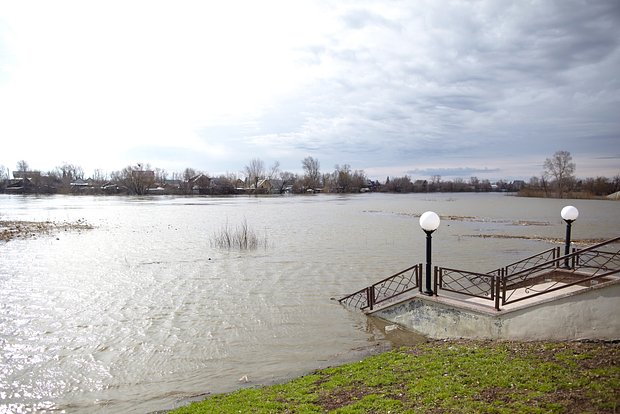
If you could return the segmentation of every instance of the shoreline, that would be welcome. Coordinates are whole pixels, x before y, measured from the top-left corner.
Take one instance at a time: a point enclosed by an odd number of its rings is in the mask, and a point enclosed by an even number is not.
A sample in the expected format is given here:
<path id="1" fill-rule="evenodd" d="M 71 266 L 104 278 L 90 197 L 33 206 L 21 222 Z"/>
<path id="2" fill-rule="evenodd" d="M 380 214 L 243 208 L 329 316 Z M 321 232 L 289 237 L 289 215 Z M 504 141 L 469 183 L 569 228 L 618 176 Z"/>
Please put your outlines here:
<path id="1" fill-rule="evenodd" d="M 30 239 L 45 235 L 52 236 L 59 232 L 66 231 L 74 231 L 89 230 L 95 228 L 83 219 L 79 219 L 74 222 L 32 221 L 14 220 L 4 220 L 0 219 L 0 241 L 8 242 L 17 239 Z"/>
<path id="2" fill-rule="evenodd" d="M 597 413 L 614 412 L 620 403 L 617 385 L 620 380 L 620 343 L 616 341 L 536 341 L 528 342 L 456 339 L 452 340 L 427 340 L 420 343 L 371 355 L 360 361 L 316 370 L 310 373 L 272 385 L 259 385 L 227 393 L 210 395 L 199 401 L 170 410 L 161 410 L 149 414 L 187 414 L 218 411 L 223 413 L 234 412 L 296 412 L 300 410 L 330 412 L 334 410 L 349 409 L 358 412 L 439 412 L 455 410 L 456 404 L 467 412 L 488 411 L 500 404 L 506 409 L 515 413 L 534 404 L 542 413 L 560 409 L 564 412 L 588 412 Z"/>

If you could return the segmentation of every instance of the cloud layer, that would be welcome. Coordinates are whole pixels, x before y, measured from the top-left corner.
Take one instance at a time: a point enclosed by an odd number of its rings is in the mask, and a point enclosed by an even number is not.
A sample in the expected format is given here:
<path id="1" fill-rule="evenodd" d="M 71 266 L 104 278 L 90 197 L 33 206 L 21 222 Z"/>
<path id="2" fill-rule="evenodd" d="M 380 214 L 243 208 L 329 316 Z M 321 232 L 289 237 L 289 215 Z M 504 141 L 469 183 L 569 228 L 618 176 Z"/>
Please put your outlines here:
<path id="1" fill-rule="evenodd" d="M 284 169 L 299 171 L 306 155 L 318 158 L 326 171 L 336 164 L 348 164 L 378 178 L 409 173 L 422 177 L 441 170 L 445 176 L 471 174 L 487 178 L 524 178 L 541 173 L 543 160 L 559 149 L 572 152 L 580 176 L 620 174 L 620 78 L 620 4 L 616 1 L 510 2 L 428 1 L 274 1 L 258 2 L 232 1 L 220 6 L 204 2 L 33 2 L 0 5 L 0 137 L 9 144 L 2 152 L 0 163 L 12 167 L 20 158 L 43 170 L 68 161 L 90 168 L 117 169 L 139 160 L 174 171 L 190 166 L 213 173 L 238 171 L 254 157 L 280 162 Z M 25 152 L 22 142 L 32 143 Z"/>

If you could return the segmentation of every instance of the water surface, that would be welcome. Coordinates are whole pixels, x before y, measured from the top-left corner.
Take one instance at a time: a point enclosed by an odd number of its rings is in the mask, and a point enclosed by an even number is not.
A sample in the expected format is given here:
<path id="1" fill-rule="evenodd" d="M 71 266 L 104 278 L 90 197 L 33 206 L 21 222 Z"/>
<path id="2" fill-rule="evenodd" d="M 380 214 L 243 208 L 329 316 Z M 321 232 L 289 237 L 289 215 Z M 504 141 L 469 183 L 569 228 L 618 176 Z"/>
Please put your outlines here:
<path id="1" fill-rule="evenodd" d="M 66 196 L 40 197 L 0 196 L 0 219 L 72 222 L 84 218 L 94 229 L 68 232 L 0 244 L 0 412 L 64 411 L 74 413 L 141 413 L 173 407 L 193 396 L 277 381 L 360 356 L 372 348 L 390 345 L 377 324 L 329 299 L 350 293 L 424 259 L 424 235 L 418 224 L 418 214 L 431 209 L 444 218 L 433 238 L 434 264 L 485 272 L 551 247 L 549 239 L 564 237 L 564 225 L 558 213 L 567 202 L 578 207 L 581 216 L 573 226 L 574 238 L 610 238 L 620 235 L 620 204 L 611 201 L 525 199 L 496 194 L 366 194 L 280 197 L 190 197 L 88 197 Z M 267 243 L 267 247 L 245 252 L 222 250 L 211 245 L 212 236 L 227 223 L 233 227 L 245 220 Z M 237 381 L 247 375 L 247 385 Z"/>

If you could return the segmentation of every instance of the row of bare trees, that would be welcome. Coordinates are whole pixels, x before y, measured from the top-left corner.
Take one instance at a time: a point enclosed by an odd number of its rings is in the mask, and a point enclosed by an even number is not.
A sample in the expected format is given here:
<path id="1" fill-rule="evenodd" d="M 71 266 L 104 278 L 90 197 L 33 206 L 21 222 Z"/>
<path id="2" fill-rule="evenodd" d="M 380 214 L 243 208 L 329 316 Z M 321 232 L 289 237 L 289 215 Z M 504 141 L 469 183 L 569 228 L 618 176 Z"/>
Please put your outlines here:
<path id="1" fill-rule="evenodd" d="M 303 176 L 287 171 L 281 171 L 279 162 L 275 162 L 270 168 L 265 168 L 264 162 L 257 158 L 251 160 L 249 164 L 245 166 L 243 172 L 246 178 L 245 183 L 249 190 L 258 190 L 260 182 L 266 180 L 271 181 L 271 186 L 276 185 L 279 193 L 289 191 L 294 193 L 323 191 L 328 192 L 358 192 L 373 185 L 372 181 L 367 178 L 363 170 L 352 170 L 349 164 L 335 166 L 333 172 L 324 174 L 321 173 L 319 160 L 313 157 L 307 157 L 302 160 Z"/>
<path id="2" fill-rule="evenodd" d="M 59 193 L 81 192 L 97 193 L 160 194 L 211 194 L 216 195 L 246 193 L 282 193 L 333 192 L 350 193 L 368 191 L 398 192 L 402 193 L 415 192 L 513 191 L 520 191 L 523 195 L 564 197 L 579 192 L 597 196 L 603 196 L 620 190 L 620 174 L 612 179 L 601 177 L 577 180 L 574 175 L 576 166 L 569 151 L 559 151 L 544 161 L 544 170 L 540 177 L 532 177 L 528 183 L 517 181 L 510 183 L 501 180 L 495 183 L 473 177 L 467 179 L 442 180 L 441 176 L 435 175 L 428 180 L 412 181 L 409 176 L 387 177 L 385 183 L 369 180 L 363 170 L 353 170 L 349 164 L 335 165 L 331 172 L 322 173 L 319 159 L 308 156 L 301 161 L 302 175 L 287 171 L 282 171 L 277 161 L 268 168 L 260 158 L 254 158 L 237 174 L 213 176 L 192 168 L 187 168 L 181 172 L 168 173 L 166 170 L 139 163 L 108 174 L 98 169 L 86 180 L 82 167 L 65 162 L 46 174 L 31 170 L 26 160 L 19 161 L 13 174 L 16 182 L 12 184 L 8 168 L 0 167 L 0 190 L 10 190 L 10 184 L 26 192 Z"/>

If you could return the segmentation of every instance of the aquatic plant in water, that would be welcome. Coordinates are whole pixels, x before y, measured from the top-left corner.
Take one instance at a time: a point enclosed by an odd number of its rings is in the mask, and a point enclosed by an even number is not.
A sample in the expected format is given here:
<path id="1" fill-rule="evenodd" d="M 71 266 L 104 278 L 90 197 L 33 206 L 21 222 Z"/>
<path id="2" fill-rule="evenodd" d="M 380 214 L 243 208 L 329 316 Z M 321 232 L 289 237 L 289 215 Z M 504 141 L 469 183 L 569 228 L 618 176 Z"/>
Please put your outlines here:
<path id="1" fill-rule="evenodd" d="M 255 231 L 251 228 L 247 222 L 247 219 L 244 219 L 241 224 L 232 229 L 228 222 L 217 232 L 212 235 L 211 240 L 211 246 L 226 249 L 253 250 L 259 247 L 267 248 L 268 245 L 267 236 L 260 238 Z"/>

